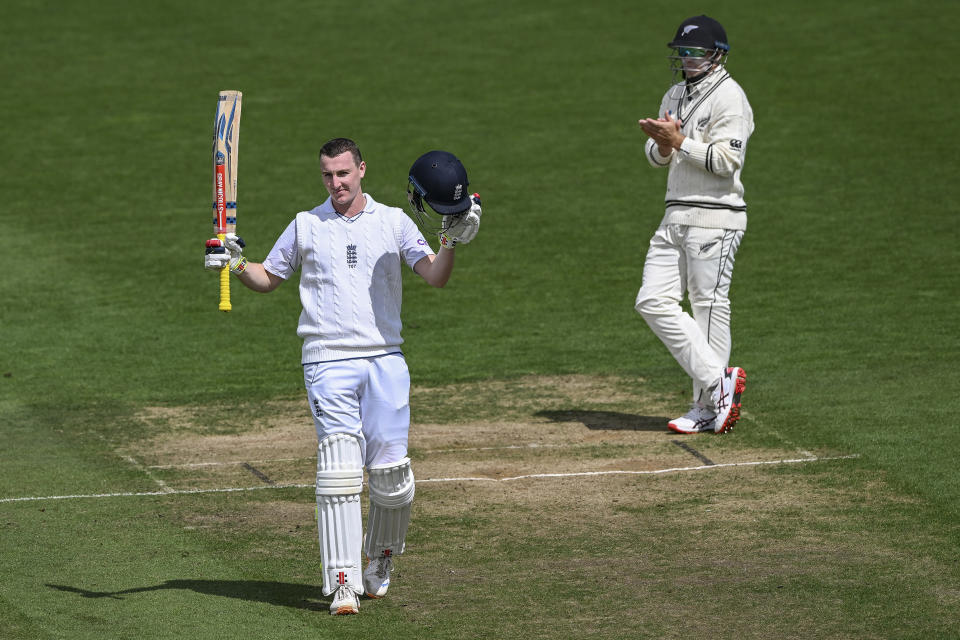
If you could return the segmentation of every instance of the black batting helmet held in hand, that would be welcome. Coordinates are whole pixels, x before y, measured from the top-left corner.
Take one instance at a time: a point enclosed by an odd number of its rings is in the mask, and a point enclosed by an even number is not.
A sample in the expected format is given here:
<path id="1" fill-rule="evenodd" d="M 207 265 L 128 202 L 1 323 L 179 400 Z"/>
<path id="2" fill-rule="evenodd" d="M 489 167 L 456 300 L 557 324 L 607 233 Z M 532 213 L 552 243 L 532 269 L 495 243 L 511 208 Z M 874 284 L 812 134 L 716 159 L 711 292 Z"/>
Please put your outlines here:
<path id="1" fill-rule="evenodd" d="M 409 171 L 408 186 L 408 197 L 416 212 L 424 214 L 423 200 L 438 214 L 449 215 L 462 213 L 471 207 L 471 202 L 466 169 L 456 156 L 446 151 L 434 150 L 424 154 L 414 162 Z"/>

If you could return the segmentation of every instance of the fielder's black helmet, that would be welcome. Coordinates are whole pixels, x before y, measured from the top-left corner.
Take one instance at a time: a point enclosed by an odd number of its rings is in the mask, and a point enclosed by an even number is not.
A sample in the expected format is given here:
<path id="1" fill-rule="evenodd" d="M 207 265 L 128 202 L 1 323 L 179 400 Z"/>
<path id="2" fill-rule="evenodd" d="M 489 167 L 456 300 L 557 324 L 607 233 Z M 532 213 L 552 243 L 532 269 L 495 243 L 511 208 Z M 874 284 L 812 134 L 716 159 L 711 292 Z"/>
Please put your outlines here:
<path id="1" fill-rule="evenodd" d="M 411 205 L 420 213 L 424 212 L 422 201 L 426 201 L 433 210 L 442 215 L 460 214 L 470 208 L 472 203 L 468 189 L 467 173 L 463 165 L 454 154 L 444 151 L 434 150 L 424 154 L 414 162 L 409 171 L 408 188 L 408 195 Z"/>
<path id="2" fill-rule="evenodd" d="M 718 21 L 705 15 L 701 15 L 684 20 L 679 27 L 674 38 L 667 46 L 671 48 L 684 47 L 693 47 L 711 50 L 718 49 L 724 52 L 729 52 L 730 47 L 725 30 Z"/>

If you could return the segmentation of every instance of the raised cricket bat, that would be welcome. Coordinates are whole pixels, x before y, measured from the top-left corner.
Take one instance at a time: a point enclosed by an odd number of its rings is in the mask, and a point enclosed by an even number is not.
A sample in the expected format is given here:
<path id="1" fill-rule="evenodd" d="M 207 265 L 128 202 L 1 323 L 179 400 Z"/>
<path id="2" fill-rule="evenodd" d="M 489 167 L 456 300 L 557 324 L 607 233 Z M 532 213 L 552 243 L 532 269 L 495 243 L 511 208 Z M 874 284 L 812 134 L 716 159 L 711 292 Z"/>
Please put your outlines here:
<path id="1" fill-rule="evenodd" d="M 227 233 L 236 232 L 237 214 L 237 168 L 239 132 L 242 92 L 234 90 L 225 90 L 219 92 L 213 138 L 213 222 L 215 235 L 223 242 Z M 219 310 L 229 312 L 232 308 L 230 297 L 230 272 L 228 267 L 220 271 L 220 287 Z"/>

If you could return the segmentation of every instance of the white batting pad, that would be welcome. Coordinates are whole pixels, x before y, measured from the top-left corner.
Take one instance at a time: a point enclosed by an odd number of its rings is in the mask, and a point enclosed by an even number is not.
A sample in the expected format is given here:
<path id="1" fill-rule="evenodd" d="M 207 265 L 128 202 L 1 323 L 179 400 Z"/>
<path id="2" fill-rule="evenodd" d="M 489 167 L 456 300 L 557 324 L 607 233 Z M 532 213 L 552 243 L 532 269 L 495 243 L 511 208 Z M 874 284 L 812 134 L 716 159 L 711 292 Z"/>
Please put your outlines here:
<path id="1" fill-rule="evenodd" d="M 370 495 L 370 505 L 365 546 L 366 555 L 370 558 L 380 557 L 387 549 L 395 556 L 404 552 L 405 538 L 409 523 L 411 508 L 415 490 L 415 484 L 409 457 L 398 462 L 368 467 L 368 479 Z"/>
<path id="2" fill-rule="evenodd" d="M 323 571 L 323 595 L 330 595 L 342 584 L 347 584 L 358 593 L 362 593 L 363 588 L 361 580 L 362 522 L 360 495 L 362 490 L 363 466 L 360 443 L 355 437 L 344 434 L 335 434 L 321 440 L 318 446 L 317 477 L 316 484 L 317 516 Z"/>

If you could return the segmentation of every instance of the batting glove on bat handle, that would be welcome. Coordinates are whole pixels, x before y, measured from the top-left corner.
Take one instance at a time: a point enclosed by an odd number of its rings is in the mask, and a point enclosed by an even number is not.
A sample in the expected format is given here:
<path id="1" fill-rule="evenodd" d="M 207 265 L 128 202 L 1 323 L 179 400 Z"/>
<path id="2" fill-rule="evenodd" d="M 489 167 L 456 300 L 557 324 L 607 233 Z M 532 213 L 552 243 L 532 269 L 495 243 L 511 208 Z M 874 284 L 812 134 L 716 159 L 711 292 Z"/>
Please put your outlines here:
<path id="1" fill-rule="evenodd" d="M 237 274 L 241 273 L 246 269 L 247 259 L 242 255 L 242 251 L 245 246 L 244 240 L 235 234 L 231 233 L 226 235 L 223 241 L 217 238 L 212 238 L 206 241 L 205 269 L 218 270 L 229 267 L 230 271 Z"/>
<path id="2" fill-rule="evenodd" d="M 231 259 L 230 264 L 230 271 L 238 275 L 244 272 L 247 264 L 247 259 L 241 254 L 245 247 L 245 243 L 242 238 L 233 233 L 227 233 L 224 241 L 226 249 L 230 252 Z"/>

